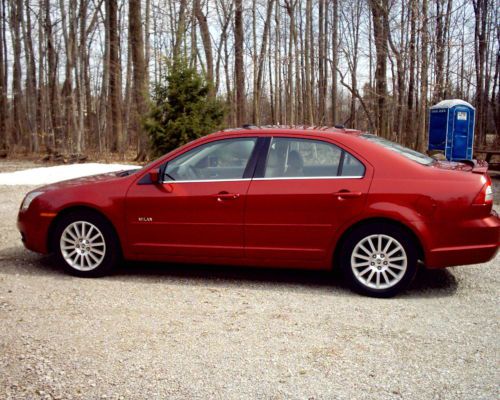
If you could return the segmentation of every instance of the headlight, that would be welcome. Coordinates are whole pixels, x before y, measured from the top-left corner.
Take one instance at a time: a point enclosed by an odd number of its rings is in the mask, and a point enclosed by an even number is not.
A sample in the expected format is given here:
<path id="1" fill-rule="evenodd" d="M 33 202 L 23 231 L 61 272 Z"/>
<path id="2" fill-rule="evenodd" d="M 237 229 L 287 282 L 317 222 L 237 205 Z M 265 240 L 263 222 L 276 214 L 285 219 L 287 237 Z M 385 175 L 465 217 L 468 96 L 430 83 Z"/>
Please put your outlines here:
<path id="1" fill-rule="evenodd" d="M 26 195 L 22 203 L 21 210 L 27 210 L 34 199 L 40 195 L 44 193 L 43 192 L 39 192 L 35 191 L 36 192 L 31 192 Z"/>

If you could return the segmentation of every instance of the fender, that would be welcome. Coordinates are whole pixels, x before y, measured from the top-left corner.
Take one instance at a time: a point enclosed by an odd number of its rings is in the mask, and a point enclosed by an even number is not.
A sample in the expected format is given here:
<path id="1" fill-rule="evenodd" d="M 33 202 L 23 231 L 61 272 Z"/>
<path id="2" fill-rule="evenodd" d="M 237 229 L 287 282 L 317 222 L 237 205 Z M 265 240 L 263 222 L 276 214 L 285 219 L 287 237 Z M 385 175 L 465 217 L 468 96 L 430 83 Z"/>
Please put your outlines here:
<path id="1" fill-rule="evenodd" d="M 427 258 L 429 246 L 428 239 L 430 236 L 426 224 L 424 223 L 422 215 L 412 208 L 402 205 L 398 205 L 393 203 L 383 202 L 371 203 L 362 213 L 361 213 L 341 226 L 334 232 L 328 255 L 330 263 L 333 258 L 337 245 L 349 229 L 356 225 L 373 220 L 385 219 L 404 226 L 410 230 L 420 242 L 425 258 Z"/>

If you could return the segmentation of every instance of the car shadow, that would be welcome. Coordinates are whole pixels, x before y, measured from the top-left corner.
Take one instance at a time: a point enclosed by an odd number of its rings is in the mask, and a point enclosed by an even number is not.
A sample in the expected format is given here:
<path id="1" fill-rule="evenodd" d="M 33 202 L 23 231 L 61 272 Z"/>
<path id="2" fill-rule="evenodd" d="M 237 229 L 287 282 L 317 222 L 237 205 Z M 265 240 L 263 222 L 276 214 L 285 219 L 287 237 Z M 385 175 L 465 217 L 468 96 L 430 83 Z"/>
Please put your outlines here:
<path id="1" fill-rule="evenodd" d="M 442 297 L 451 296 L 458 290 L 458 283 L 457 279 L 449 269 L 428 269 L 421 267 L 418 271 L 408 290 L 401 294 L 401 297 L 409 298 L 436 297 Z"/>
<path id="2" fill-rule="evenodd" d="M 192 264 L 176 264 L 141 262 L 123 262 L 114 274 L 100 279 L 111 280 L 162 283 L 167 282 L 184 285 L 208 285 L 237 286 L 246 285 L 250 287 L 258 284 L 259 288 L 274 289 L 281 287 L 292 287 L 346 295 L 352 295 L 348 285 L 338 271 L 313 271 L 292 269 L 260 268 Z M 66 274 L 57 264 L 53 256 L 43 256 L 27 251 L 22 246 L 18 246 L 0 250 L 0 273 L 27 275 L 49 275 L 58 280 L 77 279 Z M 427 270 L 421 267 L 409 289 L 399 295 L 400 298 L 444 297 L 453 295 L 458 287 L 457 278 L 448 270 Z"/>

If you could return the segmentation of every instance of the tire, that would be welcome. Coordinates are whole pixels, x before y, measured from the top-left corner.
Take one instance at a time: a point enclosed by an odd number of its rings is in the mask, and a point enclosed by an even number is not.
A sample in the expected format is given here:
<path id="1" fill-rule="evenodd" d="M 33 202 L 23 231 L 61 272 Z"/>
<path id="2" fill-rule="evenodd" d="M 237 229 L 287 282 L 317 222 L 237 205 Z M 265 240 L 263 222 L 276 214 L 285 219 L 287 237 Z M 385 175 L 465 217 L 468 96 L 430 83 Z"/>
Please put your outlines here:
<path id="1" fill-rule="evenodd" d="M 111 224 L 103 217 L 97 213 L 90 211 L 75 211 L 62 216 L 55 226 L 52 242 L 52 246 L 58 262 L 69 274 L 81 277 L 100 277 L 108 274 L 117 266 L 121 253 L 118 238 Z"/>
<path id="2" fill-rule="evenodd" d="M 349 234 L 343 244 L 341 254 L 341 265 L 344 276 L 347 278 L 352 289 L 361 294 L 373 297 L 386 298 L 392 297 L 406 289 L 413 279 L 416 273 L 418 260 L 416 244 L 413 238 L 405 229 L 393 224 L 383 222 L 365 225 L 358 228 Z"/>

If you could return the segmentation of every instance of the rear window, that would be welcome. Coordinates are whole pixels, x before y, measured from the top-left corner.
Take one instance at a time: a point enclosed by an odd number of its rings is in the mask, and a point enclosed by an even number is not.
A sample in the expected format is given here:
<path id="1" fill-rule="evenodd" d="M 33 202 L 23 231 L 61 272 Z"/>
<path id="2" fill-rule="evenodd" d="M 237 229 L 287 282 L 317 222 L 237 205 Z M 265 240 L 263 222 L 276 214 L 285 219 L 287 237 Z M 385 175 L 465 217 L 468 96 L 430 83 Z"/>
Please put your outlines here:
<path id="1" fill-rule="evenodd" d="M 426 155 L 406 147 L 375 135 L 369 134 L 363 134 L 359 136 L 372 142 L 376 143 L 405 157 L 413 161 L 423 165 L 429 165 L 433 163 L 434 159 Z"/>

